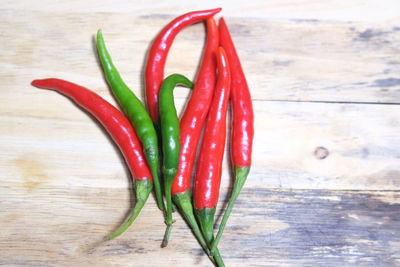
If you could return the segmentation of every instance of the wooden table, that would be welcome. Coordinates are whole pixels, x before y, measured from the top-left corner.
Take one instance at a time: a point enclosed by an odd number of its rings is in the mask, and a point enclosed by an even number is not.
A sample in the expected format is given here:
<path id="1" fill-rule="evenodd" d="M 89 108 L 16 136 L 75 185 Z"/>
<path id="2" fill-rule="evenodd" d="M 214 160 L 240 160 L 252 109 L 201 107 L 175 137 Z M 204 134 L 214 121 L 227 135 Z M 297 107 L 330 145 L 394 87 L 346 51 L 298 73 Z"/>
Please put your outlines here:
<path id="1" fill-rule="evenodd" d="M 400 15 L 400 1 L 381 1 L 261 1 L 225 1 L 219 4 L 230 28 L 250 84 L 255 112 L 255 136 L 253 165 L 249 179 L 233 213 L 220 246 L 227 266 L 400 266 Z M 90 117 L 64 97 L 49 91 L 41 91 L 29 85 L 33 78 L 56 77 L 73 81 L 92 89 L 115 104 L 103 77 L 94 47 L 93 36 L 101 28 L 110 51 L 126 82 L 139 96 L 143 97 L 142 77 L 145 55 L 151 41 L 162 27 L 174 17 L 191 10 L 211 8 L 217 5 L 212 1 L 119 1 L 113 4 L 102 1 L 2 1 L 0 12 L 0 215 L 0 266 L 212 266 L 178 214 L 170 244 L 166 249 L 159 248 L 164 229 L 163 218 L 151 198 L 134 225 L 123 236 L 102 244 L 102 238 L 115 229 L 125 218 L 134 199 L 129 174 L 115 146 L 102 128 Z M 166 74 L 178 72 L 194 78 L 200 57 L 205 36 L 203 24 L 197 24 L 181 33 L 174 44 L 167 62 Z M 231 183 L 227 159 L 224 164 L 221 204 L 226 198 Z M 180 111 L 190 93 L 187 89 L 180 88 L 175 92 Z"/>

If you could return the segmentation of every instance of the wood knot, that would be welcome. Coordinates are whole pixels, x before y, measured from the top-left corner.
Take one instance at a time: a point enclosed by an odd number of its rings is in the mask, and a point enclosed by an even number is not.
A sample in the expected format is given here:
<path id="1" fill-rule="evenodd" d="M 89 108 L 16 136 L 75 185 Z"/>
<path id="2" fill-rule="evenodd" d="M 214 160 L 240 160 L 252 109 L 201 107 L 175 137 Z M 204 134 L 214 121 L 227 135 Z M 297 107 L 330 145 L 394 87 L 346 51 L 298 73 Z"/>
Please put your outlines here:
<path id="1" fill-rule="evenodd" d="M 321 160 L 326 158 L 327 156 L 328 158 L 329 153 L 328 149 L 322 146 L 317 147 L 314 151 L 314 154 L 317 159 Z"/>

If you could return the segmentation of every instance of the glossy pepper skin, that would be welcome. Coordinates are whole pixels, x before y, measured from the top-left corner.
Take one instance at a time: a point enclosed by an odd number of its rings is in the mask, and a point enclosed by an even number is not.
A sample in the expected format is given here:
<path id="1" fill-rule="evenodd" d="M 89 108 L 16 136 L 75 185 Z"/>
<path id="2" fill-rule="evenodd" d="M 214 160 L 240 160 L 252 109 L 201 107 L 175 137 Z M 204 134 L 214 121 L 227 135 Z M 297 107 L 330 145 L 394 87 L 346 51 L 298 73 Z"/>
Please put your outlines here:
<path id="1" fill-rule="evenodd" d="M 192 92 L 181 119 L 180 126 L 181 133 L 180 137 L 181 147 L 178 172 L 173 184 L 172 191 L 173 195 L 186 192 L 191 186 L 191 177 L 197 149 L 202 129 L 208 112 L 210 107 L 215 87 L 216 79 L 216 55 L 219 44 L 219 35 L 217 26 L 213 17 L 207 20 L 207 40 L 200 68 Z"/>
<path id="2" fill-rule="evenodd" d="M 190 25 L 208 18 L 219 12 L 222 8 L 217 8 L 215 9 L 189 12 L 176 18 L 163 28 L 154 40 L 150 48 L 145 69 L 145 82 L 147 106 L 151 117 L 154 123 L 158 125 L 159 116 L 158 107 L 158 97 L 161 84 L 164 78 L 164 68 L 169 50 L 177 34 L 184 28 Z"/>
<path id="3" fill-rule="evenodd" d="M 240 62 L 239 58 L 232 40 L 227 25 L 222 17 L 219 22 L 220 40 L 220 44 L 225 50 L 231 66 L 232 81 L 231 86 L 232 118 L 231 153 L 231 158 L 233 167 L 234 181 L 232 193 L 222 220 L 216 237 L 211 247 L 211 252 L 215 251 L 220 240 L 226 224 L 235 202 L 238 197 L 250 171 L 253 138 L 254 134 L 254 117 L 252 103 L 249 88 L 243 71 Z"/>
<path id="4" fill-rule="evenodd" d="M 108 83 L 115 97 L 127 115 L 137 134 L 143 146 L 143 151 L 145 155 L 153 177 L 157 203 L 158 207 L 162 210 L 164 210 L 163 196 L 159 179 L 158 170 L 159 165 L 158 138 L 154 125 L 143 104 L 127 86 L 121 77 L 117 69 L 114 65 L 106 47 L 101 30 L 98 30 L 96 40 L 97 50 L 107 83 Z"/>
<path id="5" fill-rule="evenodd" d="M 191 177 L 197 149 L 202 128 L 209 109 L 214 91 L 216 79 L 216 54 L 219 43 L 218 32 L 218 27 L 213 17 L 206 19 L 207 29 L 207 39 L 202 59 L 195 83 L 189 100 L 180 122 L 180 139 L 181 147 L 179 157 L 178 171 L 173 183 L 171 190 L 174 202 L 190 227 L 203 249 L 208 253 L 208 247 L 196 220 L 193 209 L 191 191 Z M 214 254 L 214 260 L 217 266 L 223 266 L 222 259 L 217 250 Z"/>
<path id="6" fill-rule="evenodd" d="M 199 220 L 201 229 L 205 238 L 210 246 L 213 239 L 213 231 L 215 210 L 218 200 L 222 169 L 222 163 L 224 152 L 226 133 L 226 117 L 230 92 L 230 84 L 231 80 L 229 64 L 225 52 L 223 48 L 219 46 L 217 54 L 217 60 L 218 78 L 212 103 L 208 114 L 196 170 L 193 194 L 195 212 Z"/>
<path id="7" fill-rule="evenodd" d="M 167 206 L 167 215 L 166 220 L 167 228 L 164 240 L 163 239 L 162 247 L 167 246 L 170 233 L 172 229 L 173 220 L 172 215 L 172 201 L 171 190 L 172 184 L 177 172 L 178 167 L 180 146 L 179 138 L 180 134 L 179 125 L 179 121 L 174 102 L 173 91 L 177 84 L 192 88 L 193 84 L 190 80 L 183 76 L 178 74 L 172 74 L 165 79 L 161 85 L 159 106 L 163 156 L 163 163 L 162 170 L 164 177 L 164 190 Z"/>
<path id="8" fill-rule="evenodd" d="M 128 222 L 132 223 L 138 215 L 143 207 L 149 195 L 152 190 L 153 180 L 144 156 L 142 147 L 129 121 L 122 113 L 109 103 L 98 95 L 88 89 L 73 83 L 59 79 L 52 78 L 32 81 L 32 85 L 39 88 L 54 90 L 66 96 L 95 117 L 103 126 L 110 135 L 121 151 L 135 181 L 136 203 Z M 107 237 L 110 239 L 117 236 L 122 233 L 118 231 Z"/>

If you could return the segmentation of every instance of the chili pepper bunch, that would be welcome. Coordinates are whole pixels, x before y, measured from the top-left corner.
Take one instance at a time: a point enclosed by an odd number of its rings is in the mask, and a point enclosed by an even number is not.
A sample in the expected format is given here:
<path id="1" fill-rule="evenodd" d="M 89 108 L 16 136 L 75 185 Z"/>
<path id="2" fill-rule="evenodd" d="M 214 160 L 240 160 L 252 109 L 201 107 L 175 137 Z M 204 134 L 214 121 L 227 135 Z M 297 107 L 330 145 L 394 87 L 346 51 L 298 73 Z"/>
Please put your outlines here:
<path id="1" fill-rule="evenodd" d="M 32 85 L 41 88 L 54 90 L 68 97 L 90 113 L 103 125 L 121 151 L 135 181 L 136 202 L 128 219 L 114 232 L 105 239 L 112 239 L 124 233 L 139 214 L 154 188 L 158 208 L 164 212 L 165 222 L 167 226 L 162 246 L 167 246 L 173 223 L 172 210 L 174 203 L 192 230 L 199 243 L 216 266 L 225 266 L 218 250 L 218 244 L 235 202 L 244 184 L 250 170 L 253 132 L 253 112 L 249 89 L 235 48 L 225 21 L 221 18 L 218 26 L 213 17 L 221 8 L 208 10 L 189 12 L 174 19 L 162 29 L 151 45 L 145 67 L 145 81 L 147 109 L 123 81 L 108 52 L 101 31 L 97 32 L 96 45 L 105 78 L 123 112 L 120 111 L 97 94 L 81 86 L 64 80 L 52 78 L 32 81 Z M 176 36 L 183 29 L 199 21 L 206 21 L 207 39 L 197 77 L 194 83 L 182 75 L 176 73 L 164 78 L 164 68 L 169 50 Z M 232 115 L 230 144 L 234 181 L 232 192 L 216 236 L 214 237 L 214 217 L 218 200 L 226 135 L 226 116 L 230 100 Z M 179 85 L 191 88 L 192 92 L 181 119 L 178 118 L 174 103 L 173 90 Z M 191 190 L 191 176 L 195 167 L 194 187 Z M 196 152 L 199 145 L 200 151 L 195 165 Z M 203 138 L 200 143 L 201 132 L 204 128 Z"/>

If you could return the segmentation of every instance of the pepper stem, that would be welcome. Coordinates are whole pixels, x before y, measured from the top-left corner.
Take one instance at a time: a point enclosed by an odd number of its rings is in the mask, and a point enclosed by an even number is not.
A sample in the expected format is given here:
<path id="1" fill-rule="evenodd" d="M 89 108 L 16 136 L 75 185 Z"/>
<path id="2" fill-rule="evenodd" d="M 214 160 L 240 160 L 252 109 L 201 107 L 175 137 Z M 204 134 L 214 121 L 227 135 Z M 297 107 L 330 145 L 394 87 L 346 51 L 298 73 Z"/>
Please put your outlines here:
<path id="1" fill-rule="evenodd" d="M 191 228 L 195 236 L 202 247 L 206 252 L 208 254 L 209 254 L 209 250 L 206 242 L 202 234 L 194 215 L 193 208 L 191 201 L 191 199 L 189 190 L 186 191 L 182 193 L 179 193 L 173 196 L 173 199 L 176 205 L 179 209 L 184 218 Z"/>
<path id="2" fill-rule="evenodd" d="M 216 209 L 215 207 L 213 208 L 205 208 L 198 210 L 196 208 L 195 212 L 198 219 L 201 230 L 206 241 L 208 246 L 210 246 L 212 241 L 213 241 L 214 221 L 215 213 Z"/>
<path id="3" fill-rule="evenodd" d="M 172 213 L 172 202 L 171 189 L 174 176 L 175 178 L 176 171 L 170 176 L 172 177 L 166 177 L 170 175 L 169 174 L 168 172 L 163 172 L 166 174 L 165 177 L 165 184 L 164 182 L 165 188 L 166 208 L 166 220 L 165 222 L 167 226 L 163 241 L 161 245 L 162 249 L 168 245 L 169 238 L 172 230 L 172 225 L 175 221 L 173 220 Z"/>
<path id="4" fill-rule="evenodd" d="M 146 157 L 152 175 L 154 180 L 154 186 L 156 198 L 156 202 L 158 207 L 161 211 L 164 211 L 165 209 L 163 198 L 163 194 L 161 189 L 161 185 L 159 177 L 159 169 L 158 162 L 153 159 L 156 159 L 156 156 L 154 152 L 146 151 L 145 149 L 144 153 Z"/>
<path id="5" fill-rule="evenodd" d="M 152 190 L 153 184 L 152 182 L 147 179 L 143 179 L 145 180 L 137 180 L 135 184 L 136 200 L 136 202 L 130 216 L 126 222 L 125 222 L 114 232 L 105 237 L 105 240 L 111 240 L 125 232 L 132 224 L 139 214 L 146 202 Z"/>
<path id="6" fill-rule="evenodd" d="M 130 216 L 127 221 L 120 226 L 116 231 L 108 235 L 105 239 L 106 240 L 110 240 L 115 238 L 116 237 L 117 237 L 126 231 L 131 225 L 139 214 L 145 203 L 144 201 L 139 201 L 137 202 L 136 202 L 135 206 Z"/>
<path id="7" fill-rule="evenodd" d="M 249 173 L 250 169 L 250 167 L 239 167 L 235 166 L 234 169 L 234 175 L 235 179 L 233 187 L 232 193 L 220 224 L 218 232 L 216 237 L 212 243 L 210 248 L 211 252 L 211 253 L 215 253 L 216 249 L 224 231 L 225 226 L 232 211 L 234 205 L 241 191 Z"/>
<path id="8" fill-rule="evenodd" d="M 199 210 L 195 209 L 195 214 L 198 219 L 201 230 L 208 247 L 210 247 L 210 246 L 214 239 L 214 218 L 216 209 L 215 207 L 213 208 L 204 208 Z M 214 254 L 211 250 L 209 254 L 209 256 L 210 254 L 213 258 L 215 262 L 216 266 L 225 266 L 221 256 L 219 253 L 218 249 L 215 249 Z"/>
<path id="9" fill-rule="evenodd" d="M 161 246 L 163 248 L 167 246 L 168 244 L 169 239 L 172 229 L 172 224 L 167 224 L 167 226 L 164 236 Z"/>
<path id="10" fill-rule="evenodd" d="M 195 217 L 191 200 L 191 195 L 189 190 L 185 191 L 186 192 L 175 194 L 173 197 L 174 202 L 179 209 L 184 218 L 191 228 L 197 240 L 212 262 L 218 266 L 224 266 L 222 259 L 217 248 L 214 256 L 211 256 L 207 243 L 204 238 Z"/>
<path id="11" fill-rule="evenodd" d="M 218 249 L 219 248 L 216 248 L 214 253 L 213 258 L 215 262 L 215 264 L 219 267 L 225 267 L 225 265 Z"/>

